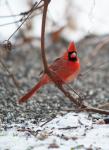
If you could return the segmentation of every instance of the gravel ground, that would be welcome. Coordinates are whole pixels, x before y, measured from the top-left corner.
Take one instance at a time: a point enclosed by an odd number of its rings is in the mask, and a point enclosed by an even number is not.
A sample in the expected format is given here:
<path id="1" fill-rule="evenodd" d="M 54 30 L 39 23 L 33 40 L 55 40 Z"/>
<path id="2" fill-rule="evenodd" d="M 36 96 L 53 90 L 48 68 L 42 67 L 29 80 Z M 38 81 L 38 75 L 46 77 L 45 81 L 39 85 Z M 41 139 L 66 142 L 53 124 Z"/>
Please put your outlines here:
<path id="1" fill-rule="evenodd" d="M 19 123 L 25 120 L 20 118 L 24 118 L 27 120 L 32 119 L 33 123 L 37 123 L 41 121 L 46 119 L 55 117 L 57 113 L 62 113 L 61 109 L 73 108 L 73 104 L 65 97 L 63 95 L 54 85 L 49 85 L 45 86 L 25 104 L 21 105 L 17 105 L 17 100 L 29 89 L 38 81 L 40 72 L 42 69 L 42 65 L 40 57 L 40 49 L 36 47 L 34 49 L 28 46 L 29 45 L 25 45 L 20 48 L 16 48 L 12 50 L 11 54 L 10 54 L 5 58 L 5 62 L 7 65 L 10 71 L 15 73 L 15 76 L 19 83 L 19 89 L 16 88 L 8 74 L 0 64 L 0 114 L 2 123 L 11 124 L 9 123 L 14 122 Z M 108 89 L 109 81 L 109 48 L 108 44 L 101 49 L 96 56 L 92 58 L 91 56 L 98 42 L 103 40 L 103 39 L 108 37 L 108 35 L 104 36 L 95 36 L 94 35 L 86 37 L 77 43 L 78 52 L 80 56 L 81 64 L 81 73 L 85 73 L 85 76 L 80 77 L 73 83 L 71 85 L 80 95 L 84 95 L 84 99 L 89 103 L 95 106 L 104 103 L 109 102 L 109 87 Z M 47 54 L 49 62 L 56 58 L 61 52 L 65 51 L 65 49 L 68 45 L 68 43 L 59 41 L 59 43 L 47 47 Z M 88 69 L 90 65 L 96 69 Z M 105 65 L 101 65 L 106 61 Z M 88 72 L 87 74 L 87 70 L 91 70 Z"/>

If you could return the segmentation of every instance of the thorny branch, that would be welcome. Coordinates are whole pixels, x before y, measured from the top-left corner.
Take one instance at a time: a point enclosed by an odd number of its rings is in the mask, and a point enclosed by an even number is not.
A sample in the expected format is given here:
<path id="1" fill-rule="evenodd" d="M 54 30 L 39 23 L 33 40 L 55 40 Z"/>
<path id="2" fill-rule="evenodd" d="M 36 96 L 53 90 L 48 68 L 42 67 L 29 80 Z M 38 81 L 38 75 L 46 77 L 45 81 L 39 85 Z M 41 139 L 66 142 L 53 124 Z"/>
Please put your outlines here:
<path id="1" fill-rule="evenodd" d="M 6 64 L 5 66 L 5 64 L 1 58 L 0 59 L 0 63 L 9 75 L 11 78 L 13 82 L 17 89 L 19 86 L 19 84 L 16 79 L 13 73 L 10 72 L 7 66 Z"/>
<path id="2" fill-rule="evenodd" d="M 27 17 L 25 19 L 23 16 L 24 19 L 20 26 L 16 29 L 8 39 L 9 41 L 13 36 L 21 27 L 29 18 L 33 12 L 35 7 L 36 9 L 42 1 L 42 0 L 38 3 L 36 1 L 32 8 Z"/>
<path id="3" fill-rule="evenodd" d="M 79 100 L 81 99 L 76 99 L 67 91 L 60 85 L 57 83 L 55 79 L 56 75 L 53 71 L 52 73 L 52 69 L 51 71 L 48 67 L 46 56 L 45 53 L 45 29 L 46 17 L 47 13 L 48 5 L 50 1 L 46 0 L 44 0 L 44 7 L 42 21 L 41 36 L 41 52 L 44 68 L 45 73 L 47 73 L 47 74 L 52 80 L 59 89 L 63 92 L 65 96 L 69 98 L 74 104 L 76 104 L 77 107 L 79 107 L 84 111 L 93 112 L 103 114 L 108 114 L 109 116 L 109 111 L 104 110 L 92 107 L 86 104 L 82 101 Z"/>
<path id="4" fill-rule="evenodd" d="M 17 20 L 6 23 L 0 24 L 0 27 L 4 26 L 13 25 L 11 24 L 22 23 L 20 22 L 24 21 L 26 15 L 21 18 Z M 30 17 L 28 18 L 30 19 L 36 16 L 37 15 L 38 15 L 42 12 L 38 12 L 40 13 L 34 14 Z M 15 16 L 13 15 L 12 15 L 13 17 Z"/>
<path id="5" fill-rule="evenodd" d="M 5 2 L 7 7 L 8 7 L 9 10 L 12 15 L 13 15 L 13 12 L 9 4 L 8 0 L 5 1 L 7 2 Z M 21 28 L 19 28 L 19 32 L 24 39 L 25 37 L 25 36 Z M 19 27 L 18 23 L 15 23 L 16 27 L 18 28 Z M 14 20 L 16 19 L 14 18 L 13 16 Z"/>
<path id="6" fill-rule="evenodd" d="M 40 2 L 35 2 L 33 6 L 30 10 L 23 12 L 18 15 L 11 15 L 11 17 L 20 16 L 20 15 L 23 16 L 23 17 L 16 21 L 5 24 L 0 25 L 1 26 L 7 25 L 15 23 L 17 23 L 21 22 L 21 23 L 16 30 L 12 33 L 8 39 L 8 41 L 7 39 L 4 44 L 4 42 L 2 43 L 0 43 L 0 48 L 5 48 L 5 46 L 7 50 L 8 47 L 10 42 L 11 47 L 12 49 L 12 45 L 10 41 L 9 41 L 14 35 L 21 27 L 26 21 L 32 17 L 33 17 L 32 14 L 34 11 L 39 9 L 43 7 L 43 4 L 41 4 L 42 0 L 38 1 Z M 10 17 L 8 16 L 0 16 L 1 17 Z"/>
<path id="7" fill-rule="evenodd" d="M 42 0 L 38 1 L 40 2 L 35 2 L 32 8 L 28 11 L 22 13 L 19 15 L 23 15 L 23 17 L 19 20 L 21 23 L 21 25 L 17 27 L 17 28 L 11 35 L 8 39 L 9 40 L 6 40 L 2 43 L 0 43 L 0 46 L 1 50 L 5 50 L 7 53 L 10 52 L 13 47 L 14 47 L 10 41 L 9 41 L 14 35 L 17 31 L 21 29 L 21 27 L 31 16 L 34 10 L 35 10 L 39 9 L 43 7 L 43 4 L 41 4 Z M 13 73 L 10 72 L 7 66 L 6 64 L 5 66 L 5 64 L 0 57 L 0 62 L 1 64 L 8 73 L 10 76 L 13 82 L 18 89 L 18 83 L 13 74 Z M 12 15 L 10 16 L 14 17 L 14 15 Z M 13 23 L 18 23 L 16 21 Z M 7 5 L 9 5 L 8 2 Z"/>
<path id="8" fill-rule="evenodd" d="M 0 16 L 0 18 L 10 18 L 15 17 L 13 18 L 18 17 L 23 17 L 21 19 L 11 22 L 6 23 L 4 24 L 0 24 L 0 26 L 4 26 L 16 23 L 22 22 L 24 17 L 30 13 L 32 12 L 30 11 L 34 11 L 35 13 L 36 10 L 40 10 L 43 6 L 43 4 L 40 5 L 41 6 L 36 7 L 35 8 L 33 4 L 33 6 L 30 10 L 23 12 L 22 12 L 19 14 L 15 14 L 4 16 Z M 38 15 L 36 14 L 32 16 L 28 19 L 30 19 L 31 17 L 35 17 L 33 16 Z M 39 5 L 40 1 L 38 4 Z M 36 3 L 37 3 L 37 2 L 36 1 Z M 34 7 L 34 8 L 33 9 L 33 7 Z"/>
<path id="9" fill-rule="evenodd" d="M 7 66 L 4 62 L 2 58 L 2 54 L 0 54 L 0 63 L 5 70 L 11 78 L 13 82 L 17 89 L 19 86 L 19 85 L 13 73 L 10 72 Z M 10 41 L 4 41 L 3 44 L 0 45 L 2 48 L 2 50 L 6 52 L 6 53 L 10 53 L 11 49 L 12 49 L 12 45 Z M 1 52 L 1 51 L 0 50 L 0 52 Z"/>
<path id="10" fill-rule="evenodd" d="M 29 10 L 24 12 L 22 12 L 19 14 L 14 14 L 10 15 L 0 16 L 0 18 L 7 18 L 16 17 L 28 15 L 31 11 L 32 9 Z M 43 6 L 43 4 L 41 5 L 36 8 L 34 8 L 34 11 L 38 10 L 36 9 L 41 9 Z"/>

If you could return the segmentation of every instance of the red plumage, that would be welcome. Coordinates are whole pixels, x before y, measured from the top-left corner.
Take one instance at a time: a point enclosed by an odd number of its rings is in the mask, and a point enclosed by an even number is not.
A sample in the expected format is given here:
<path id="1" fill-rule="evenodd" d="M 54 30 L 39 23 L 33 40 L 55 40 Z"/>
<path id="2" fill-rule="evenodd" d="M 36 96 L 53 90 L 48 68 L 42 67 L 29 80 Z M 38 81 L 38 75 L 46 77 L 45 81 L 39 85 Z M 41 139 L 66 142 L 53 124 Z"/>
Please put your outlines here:
<path id="1" fill-rule="evenodd" d="M 63 56 L 55 60 L 49 67 L 49 69 L 55 73 L 56 75 L 56 80 L 62 84 L 70 82 L 74 80 L 77 76 L 80 70 L 80 64 L 79 59 L 77 55 L 77 50 L 75 46 L 74 42 L 71 42 L 69 45 L 67 52 L 65 52 Z M 28 92 L 24 96 L 20 98 L 19 103 L 21 103 L 25 102 L 35 93 L 43 86 L 48 83 L 52 82 L 52 81 L 48 76 L 48 75 L 44 73 L 39 82 Z"/>

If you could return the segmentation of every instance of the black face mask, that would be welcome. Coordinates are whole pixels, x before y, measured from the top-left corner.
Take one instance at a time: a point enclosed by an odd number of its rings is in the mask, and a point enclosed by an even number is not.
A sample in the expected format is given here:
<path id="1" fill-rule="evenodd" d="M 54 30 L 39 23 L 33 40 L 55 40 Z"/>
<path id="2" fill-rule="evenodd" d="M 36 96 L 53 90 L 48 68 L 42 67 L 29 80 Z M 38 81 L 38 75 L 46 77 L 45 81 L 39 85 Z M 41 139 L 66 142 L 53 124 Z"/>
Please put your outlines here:
<path id="1" fill-rule="evenodd" d="M 73 51 L 72 52 L 68 52 L 68 60 L 74 62 L 78 61 L 77 60 L 77 52 Z M 75 57 L 72 57 L 72 56 L 74 52 Z"/>

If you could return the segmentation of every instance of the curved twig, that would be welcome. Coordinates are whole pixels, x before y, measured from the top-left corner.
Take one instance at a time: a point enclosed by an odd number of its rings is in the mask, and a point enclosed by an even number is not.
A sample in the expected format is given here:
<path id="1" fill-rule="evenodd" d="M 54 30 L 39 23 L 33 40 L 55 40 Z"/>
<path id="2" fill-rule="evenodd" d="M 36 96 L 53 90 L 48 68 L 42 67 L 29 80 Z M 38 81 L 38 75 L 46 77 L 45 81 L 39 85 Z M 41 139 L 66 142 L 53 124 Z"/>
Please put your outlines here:
<path id="1" fill-rule="evenodd" d="M 37 8 L 42 1 L 43 0 L 39 0 L 41 1 L 39 3 L 35 2 L 35 3 L 31 9 L 31 10 L 28 15 L 19 26 L 11 35 L 8 39 L 8 42 L 13 36 L 21 27 L 29 18 L 33 12 L 35 8 Z M 24 17 L 23 15 L 22 20 Z"/>
<path id="2" fill-rule="evenodd" d="M 59 84 L 57 83 L 55 79 L 57 76 L 54 72 L 51 72 L 53 71 L 49 69 L 48 66 L 46 57 L 45 52 L 45 31 L 46 17 L 47 13 L 48 5 L 50 1 L 51 0 L 44 0 L 44 7 L 42 21 L 41 36 L 41 54 L 44 67 L 45 74 L 46 72 L 47 74 L 52 80 L 59 89 L 63 92 L 65 96 L 69 98 L 74 104 L 77 104 L 75 105 L 81 108 L 81 110 L 85 111 L 98 113 L 103 114 L 108 114 L 109 116 L 109 111 L 108 111 L 101 109 L 95 108 L 86 104 L 82 101 L 79 100 L 81 99 L 76 99 L 67 91 Z"/>

